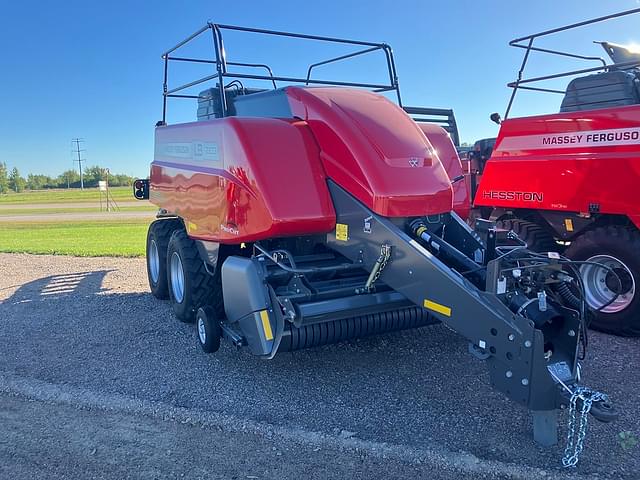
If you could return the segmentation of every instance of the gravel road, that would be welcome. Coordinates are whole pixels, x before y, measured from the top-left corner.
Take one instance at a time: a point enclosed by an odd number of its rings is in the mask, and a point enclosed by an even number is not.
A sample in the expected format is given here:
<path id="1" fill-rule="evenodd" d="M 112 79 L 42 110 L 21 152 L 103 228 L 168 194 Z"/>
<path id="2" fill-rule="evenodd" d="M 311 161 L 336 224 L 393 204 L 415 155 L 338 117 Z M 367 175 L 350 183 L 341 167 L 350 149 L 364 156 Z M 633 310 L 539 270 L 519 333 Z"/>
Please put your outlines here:
<path id="1" fill-rule="evenodd" d="M 640 340 L 591 333 L 588 359 L 583 366 L 585 384 L 608 391 L 622 412 L 620 420 L 610 425 L 590 421 L 587 445 L 577 470 L 560 469 L 561 447 L 541 448 L 532 442 L 530 414 L 490 389 L 484 365 L 467 354 L 464 340 L 441 325 L 299 352 L 281 354 L 271 361 L 262 361 L 225 344 L 216 355 L 207 356 L 196 347 L 194 327 L 174 320 L 168 303 L 156 300 L 148 292 L 143 259 L 82 258 L 0 254 L 0 478 L 249 478 L 565 478 L 640 479 L 640 447 L 624 448 L 617 435 L 625 430 L 640 438 L 639 386 Z"/>

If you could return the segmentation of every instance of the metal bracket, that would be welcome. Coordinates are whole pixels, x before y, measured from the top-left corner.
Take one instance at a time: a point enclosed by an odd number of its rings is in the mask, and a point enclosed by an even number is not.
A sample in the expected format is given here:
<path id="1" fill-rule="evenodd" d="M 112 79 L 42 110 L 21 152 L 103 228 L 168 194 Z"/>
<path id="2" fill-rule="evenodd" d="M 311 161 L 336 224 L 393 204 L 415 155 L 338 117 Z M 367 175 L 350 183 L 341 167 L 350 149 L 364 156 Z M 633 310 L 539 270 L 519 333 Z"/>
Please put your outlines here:
<path id="1" fill-rule="evenodd" d="M 556 445 L 558 442 L 558 415 L 557 410 L 549 410 L 545 411 L 533 411 L 533 433 L 534 441 L 542 446 L 548 447 Z"/>

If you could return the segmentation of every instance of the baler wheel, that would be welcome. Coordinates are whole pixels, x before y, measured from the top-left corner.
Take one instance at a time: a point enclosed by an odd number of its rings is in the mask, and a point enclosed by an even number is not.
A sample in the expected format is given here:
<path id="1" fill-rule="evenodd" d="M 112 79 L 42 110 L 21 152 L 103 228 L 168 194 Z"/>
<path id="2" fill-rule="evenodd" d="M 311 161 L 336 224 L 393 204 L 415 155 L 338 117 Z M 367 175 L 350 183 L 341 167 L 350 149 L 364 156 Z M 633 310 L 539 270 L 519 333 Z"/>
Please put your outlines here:
<path id="1" fill-rule="evenodd" d="M 189 323 L 194 321 L 197 310 L 201 307 L 211 304 L 212 295 L 216 287 L 214 277 L 208 273 L 202 260 L 199 255 L 195 242 L 189 238 L 183 228 L 173 232 L 168 245 L 166 260 L 167 260 L 167 274 L 169 295 L 175 315 L 181 321 Z"/>
<path id="2" fill-rule="evenodd" d="M 608 333 L 625 336 L 640 336 L 640 256 L 640 232 L 628 227 L 611 225 L 606 227 L 600 227 L 586 232 L 573 241 L 566 251 L 564 255 L 573 260 L 601 263 L 613 269 L 615 275 L 601 268 L 588 264 L 579 266 L 585 288 L 587 302 L 591 308 L 602 307 L 602 311 L 595 312 L 590 327 Z M 613 300 L 616 289 L 621 289 L 620 295 Z"/>
<path id="3" fill-rule="evenodd" d="M 213 353 L 219 350 L 222 333 L 219 318 L 216 314 L 215 310 L 209 306 L 199 308 L 196 314 L 196 326 L 198 342 L 205 353 Z"/>
<path id="4" fill-rule="evenodd" d="M 172 233 L 181 226 L 179 220 L 175 219 L 159 219 L 150 224 L 148 231 L 146 246 L 146 261 L 149 286 L 152 294 L 159 299 L 166 299 L 169 297 L 167 280 L 167 264 L 166 260 L 168 244 Z"/>
<path id="5" fill-rule="evenodd" d="M 560 248 L 551 235 L 540 226 L 532 222 L 515 218 L 503 220 L 497 222 L 497 226 L 512 231 L 517 234 L 520 239 L 526 242 L 529 249 L 538 252 L 554 252 L 559 250 Z"/>

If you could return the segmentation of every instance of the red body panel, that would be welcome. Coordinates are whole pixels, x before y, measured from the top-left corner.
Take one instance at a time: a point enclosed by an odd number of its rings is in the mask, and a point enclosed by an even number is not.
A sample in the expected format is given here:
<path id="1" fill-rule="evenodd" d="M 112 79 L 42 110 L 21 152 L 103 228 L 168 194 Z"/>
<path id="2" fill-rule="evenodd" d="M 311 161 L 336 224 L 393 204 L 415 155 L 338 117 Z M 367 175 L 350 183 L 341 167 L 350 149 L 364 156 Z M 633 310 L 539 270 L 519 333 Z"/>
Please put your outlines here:
<path id="1" fill-rule="evenodd" d="M 335 216 L 319 157 L 318 149 L 305 123 L 273 119 L 228 117 L 228 118 L 156 128 L 155 158 L 151 168 L 150 195 L 151 202 L 183 218 L 190 236 L 227 243 L 249 242 L 264 238 L 329 232 L 335 227 Z"/>
<path id="2" fill-rule="evenodd" d="M 450 180 L 465 174 L 461 160 L 448 132 L 438 125 L 427 123 L 418 123 L 418 125 L 434 148 L 436 154 L 446 171 Z M 464 181 L 459 181 L 453 185 L 453 209 L 460 217 L 464 219 L 468 218 L 471 209 L 470 186 L 467 181 L 469 177 L 467 174 Z"/>
<path id="3" fill-rule="evenodd" d="M 288 87 L 287 92 L 294 115 L 307 121 L 321 149 L 321 157 L 327 176 L 361 201 L 374 212 L 387 217 L 402 217 L 435 214 L 452 211 L 452 190 L 449 178 L 434 149 L 416 123 L 410 119 L 404 111 L 382 96 L 366 91 L 343 88 L 314 88 Z"/>
<path id="4" fill-rule="evenodd" d="M 589 212 L 589 204 L 599 204 L 601 213 L 626 215 L 640 228 L 640 206 L 638 192 L 640 173 L 640 105 L 607 109 L 512 119 L 503 121 L 492 155 L 485 168 L 475 200 L 475 205 L 522 209 L 536 209 L 575 212 Z"/>
<path id="5" fill-rule="evenodd" d="M 434 148 L 420 128 L 398 107 L 380 95 L 346 88 L 313 88 L 289 87 L 285 90 L 293 115 L 302 120 L 246 117 L 235 117 L 160 127 L 156 128 L 155 157 L 151 169 L 150 200 L 155 204 L 183 218 L 190 237 L 226 243 L 250 242 L 267 238 L 325 233 L 334 229 L 336 219 L 327 184 L 329 177 L 378 214 L 390 217 L 420 216 L 447 212 L 452 209 L 453 195 L 449 177 Z M 432 132 L 443 150 L 449 147 L 436 132 Z M 447 163 L 455 169 L 447 152 Z"/>

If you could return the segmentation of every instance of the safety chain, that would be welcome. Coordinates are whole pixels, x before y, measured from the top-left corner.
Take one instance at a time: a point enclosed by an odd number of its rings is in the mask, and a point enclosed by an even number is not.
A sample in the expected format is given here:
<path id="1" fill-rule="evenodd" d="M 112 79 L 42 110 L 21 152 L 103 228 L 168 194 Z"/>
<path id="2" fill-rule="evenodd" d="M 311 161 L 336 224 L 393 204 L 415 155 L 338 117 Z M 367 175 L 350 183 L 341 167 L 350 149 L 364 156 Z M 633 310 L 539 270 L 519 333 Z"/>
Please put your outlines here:
<path id="1" fill-rule="evenodd" d="M 562 461 L 563 467 L 576 467 L 579 457 L 584 447 L 584 443 L 587 431 L 588 415 L 594 402 L 603 401 L 608 402 L 609 398 L 606 394 L 584 387 L 576 387 L 572 394 L 570 401 L 567 443 Z M 578 415 L 578 399 L 583 402 Z"/>
<path id="2" fill-rule="evenodd" d="M 378 280 L 383 271 L 386 266 L 391 255 L 391 246 L 384 244 L 381 246 L 380 257 L 381 261 L 380 265 L 375 274 L 372 280 L 372 286 Z"/>
<path id="3" fill-rule="evenodd" d="M 364 288 L 360 290 L 360 293 L 370 292 L 386 266 L 390 258 L 391 254 L 391 246 L 384 244 L 381 247 L 380 254 L 376 261 L 372 270 L 365 284 Z"/>

